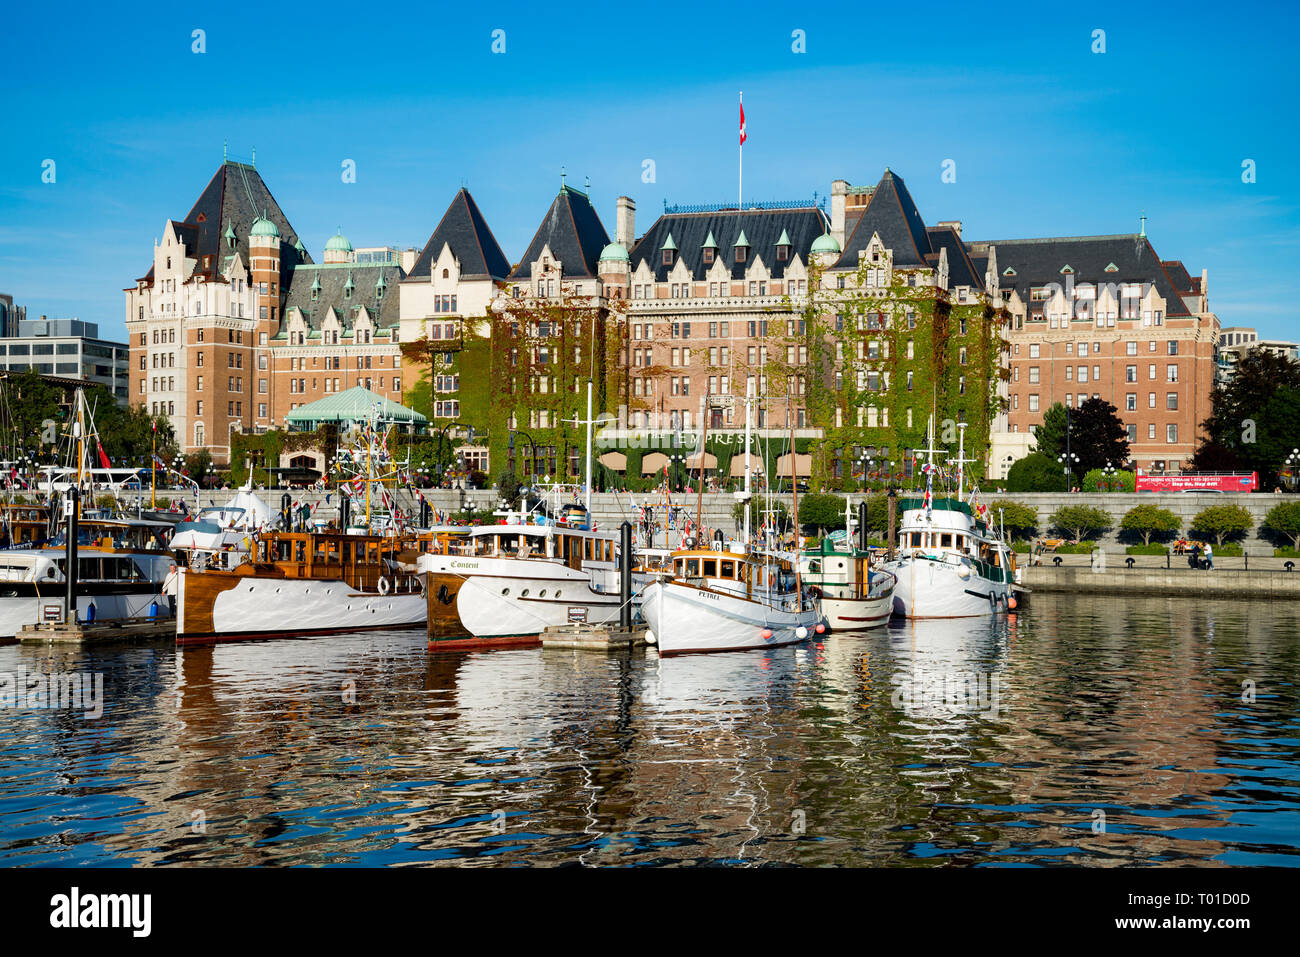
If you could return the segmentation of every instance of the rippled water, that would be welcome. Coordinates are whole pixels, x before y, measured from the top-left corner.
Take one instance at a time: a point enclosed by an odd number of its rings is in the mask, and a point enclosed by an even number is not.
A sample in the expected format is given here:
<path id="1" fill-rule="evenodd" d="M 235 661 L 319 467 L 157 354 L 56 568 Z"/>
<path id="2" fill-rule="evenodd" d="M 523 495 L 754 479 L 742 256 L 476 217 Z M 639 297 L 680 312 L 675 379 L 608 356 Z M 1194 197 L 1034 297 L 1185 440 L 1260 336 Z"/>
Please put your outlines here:
<path id="1" fill-rule="evenodd" d="M 159 647 L 66 652 L 15 646 L 0 648 L 0 670 L 102 672 L 105 714 L 96 720 L 68 711 L 0 708 L 0 865 L 655 864 L 659 863 L 964 865 L 1051 864 L 1300 864 L 1300 732 L 1297 715 L 1300 608 L 1279 604 L 1041 597 L 1009 623 L 920 622 L 776 650 L 674 658 L 533 649 L 428 656 L 420 631 L 186 649 Z"/>

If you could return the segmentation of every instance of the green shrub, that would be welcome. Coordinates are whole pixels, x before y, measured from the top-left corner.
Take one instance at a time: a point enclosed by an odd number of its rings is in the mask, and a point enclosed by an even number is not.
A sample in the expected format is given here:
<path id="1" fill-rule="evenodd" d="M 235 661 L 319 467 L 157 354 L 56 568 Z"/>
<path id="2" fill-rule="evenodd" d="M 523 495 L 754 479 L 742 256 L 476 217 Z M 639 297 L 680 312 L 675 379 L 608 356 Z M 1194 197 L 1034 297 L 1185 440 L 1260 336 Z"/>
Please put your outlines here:
<path id="1" fill-rule="evenodd" d="M 1050 518 L 1053 526 L 1067 533 L 1074 539 L 1081 540 L 1089 534 L 1102 531 L 1112 526 L 1112 519 L 1108 513 L 1096 507 L 1085 505 L 1066 505 L 1057 509 Z"/>
<path id="2" fill-rule="evenodd" d="M 1032 550 L 1032 543 L 1026 540 L 1016 540 L 1011 543 L 1012 551 L 1019 553 L 1030 553 Z"/>
<path id="3" fill-rule="evenodd" d="M 1218 505 L 1205 508 L 1197 514 L 1190 525 L 1190 529 L 1196 537 L 1213 539 L 1216 546 L 1226 544 L 1229 539 L 1242 537 L 1254 524 L 1253 519 L 1248 511 L 1240 505 Z"/>
<path id="4" fill-rule="evenodd" d="M 1180 530 L 1181 522 L 1173 512 L 1148 503 L 1144 503 L 1133 507 L 1124 515 L 1120 526 L 1121 530 L 1142 537 L 1144 545 L 1150 545 L 1152 536 L 1172 535 Z"/>
<path id="5" fill-rule="evenodd" d="M 1157 555 L 1162 556 L 1167 554 L 1168 550 L 1167 546 L 1157 543 L 1152 544 L 1136 545 L 1129 545 L 1126 549 L 1126 554 L 1131 555 Z"/>
<path id="6" fill-rule="evenodd" d="M 1278 548 L 1274 550 L 1274 556 L 1280 558 L 1288 558 L 1293 559 L 1300 558 L 1300 549 L 1288 548 Z"/>
<path id="7" fill-rule="evenodd" d="M 1135 475 L 1132 471 L 1119 470 L 1108 476 L 1102 469 L 1092 469 L 1085 474 L 1080 486 L 1083 492 L 1126 492 L 1131 493 L 1135 491 Z"/>
<path id="8" fill-rule="evenodd" d="M 1097 549 L 1097 542 L 1088 540 L 1090 541 L 1082 541 L 1077 544 L 1065 544 L 1058 547 L 1055 551 L 1056 554 L 1089 554 Z"/>
<path id="9" fill-rule="evenodd" d="M 1006 483 L 1006 489 L 1010 492 L 1042 492 L 1065 491 L 1065 478 L 1063 469 L 1056 460 L 1036 451 L 1014 463 L 1008 471 Z"/>

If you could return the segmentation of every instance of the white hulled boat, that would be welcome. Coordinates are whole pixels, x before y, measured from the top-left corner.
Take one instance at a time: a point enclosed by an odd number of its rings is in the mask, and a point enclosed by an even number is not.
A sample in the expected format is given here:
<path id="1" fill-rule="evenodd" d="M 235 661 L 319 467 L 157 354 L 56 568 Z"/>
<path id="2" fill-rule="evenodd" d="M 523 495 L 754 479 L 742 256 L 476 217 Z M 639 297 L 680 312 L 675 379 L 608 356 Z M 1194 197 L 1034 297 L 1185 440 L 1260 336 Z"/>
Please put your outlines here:
<path id="1" fill-rule="evenodd" d="M 898 506 L 902 516 L 898 537 L 897 557 L 882 566 L 897 578 L 893 599 L 894 614 L 910 618 L 953 618 L 982 616 L 1007 611 L 1016 577 L 1012 552 L 963 497 L 964 428 L 961 424 L 963 443 L 956 460 L 958 481 L 956 497 L 933 495 L 933 449 L 926 450 L 931 458 L 926 464 L 927 486 L 924 494 L 902 498 Z"/>
<path id="2" fill-rule="evenodd" d="M 806 553 L 801 562 L 802 578 L 813 593 L 820 598 L 822 612 L 830 628 L 834 630 L 849 630 L 866 628 L 887 623 L 893 612 L 893 601 L 896 579 L 892 573 L 872 567 L 871 550 L 858 548 L 846 537 L 839 539 L 828 537 L 822 541 L 817 551 Z"/>

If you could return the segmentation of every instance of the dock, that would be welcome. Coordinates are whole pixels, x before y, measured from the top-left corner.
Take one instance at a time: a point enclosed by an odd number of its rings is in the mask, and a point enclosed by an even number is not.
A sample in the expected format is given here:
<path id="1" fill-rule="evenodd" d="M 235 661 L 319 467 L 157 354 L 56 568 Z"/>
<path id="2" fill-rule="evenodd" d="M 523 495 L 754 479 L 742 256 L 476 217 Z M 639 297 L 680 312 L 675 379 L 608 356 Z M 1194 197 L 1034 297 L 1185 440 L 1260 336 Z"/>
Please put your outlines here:
<path id="1" fill-rule="evenodd" d="M 1106 595 L 1133 595 L 1239 599 L 1244 600 L 1300 600 L 1300 573 L 1283 571 L 1230 568 L 1211 570 L 1173 569 L 1144 567 L 1135 563 L 1135 567 L 1109 565 L 1105 570 L 1074 566 L 1033 566 L 1022 569 L 1024 583 L 1036 593 L 1060 593 Z"/>
<path id="2" fill-rule="evenodd" d="M 630 630 L 624 630 L 618 623 L 608 625 L 581 623 L 571 623 L 564 625 L 548 627 L 541 634 L 542 648 L 579 649 L 601 651 L 619 651 L 645 645 L 646 625 L 633 625 Z"/>
<path id="3" fill-rule="evenodd" d="M 59 622 L 27 624 L 23 626 L 17 636 L 19 642 L 25 644 L 74 644 L 78 645 L 163 642 L 174 643 L 176 632 L 176 620 L 169 617 L 158 617 L 71 623 Z"/>

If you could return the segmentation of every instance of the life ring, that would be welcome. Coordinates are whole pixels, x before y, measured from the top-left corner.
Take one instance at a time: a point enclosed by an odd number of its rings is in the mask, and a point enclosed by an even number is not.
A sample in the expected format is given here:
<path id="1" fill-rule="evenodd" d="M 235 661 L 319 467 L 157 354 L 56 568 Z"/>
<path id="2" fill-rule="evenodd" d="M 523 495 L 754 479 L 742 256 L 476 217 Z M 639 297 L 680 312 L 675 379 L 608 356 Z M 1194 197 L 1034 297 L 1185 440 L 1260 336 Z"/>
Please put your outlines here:
<path id="1" fill-rule="evenodd" d="M 378 592 L 382 595 L 388 595 L 390 588 L 390 584 L 388 578 L 381 576 L 378 581 Z"/>

